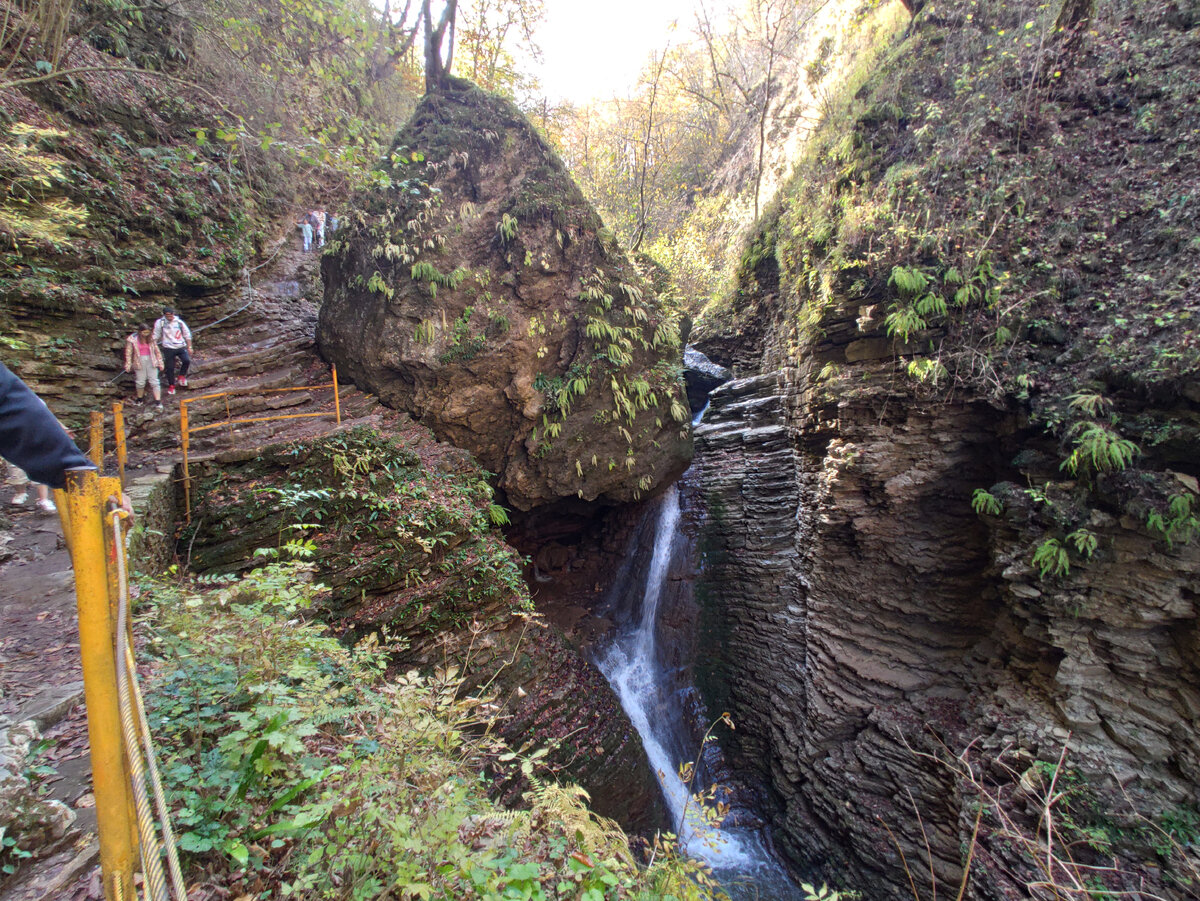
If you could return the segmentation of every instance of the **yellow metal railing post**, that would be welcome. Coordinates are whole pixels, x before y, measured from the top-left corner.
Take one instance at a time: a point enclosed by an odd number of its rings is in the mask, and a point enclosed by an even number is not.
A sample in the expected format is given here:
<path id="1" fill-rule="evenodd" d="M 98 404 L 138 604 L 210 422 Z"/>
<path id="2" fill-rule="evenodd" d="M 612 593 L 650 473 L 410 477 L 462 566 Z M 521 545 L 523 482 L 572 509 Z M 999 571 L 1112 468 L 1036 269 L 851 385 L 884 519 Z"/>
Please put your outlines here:
<path id="1" fill-rule="evenodd" d="M 103 435 L 104 421 L 103 412 L 93 411 L 90 415 L 90 438 L 89 457 L 98 469 L 102 471 L 104 463 L 104 439 Z"/>
<path id="2" fill-rule="evenodd" d="M 135 824 L 131 816 L 129 797 L 131 783 L 122 741 L 116 675 L 113 622 L 110 611 L 103 517 L 103 491 L 98 473 L 88 470 L 67 472 L 67 510 L 71 525 L 71 553 L 75 579 L 89 740 L 105 896 L 108 901 L 134 901 Z"/>
<path id="3" fill-rule="evenodd" d="M 104 541 L 104 559 L 108 590 L 110 623 L 115 641 L 120 599 L 120 590 L 116 560 L 124 549 L 117 546 L 117 538 L 112 529 L 103 527 Z M 98 487 L 102 510 L 101 514 L 102 520 L 107 520 L 106 499 L 111 498 L 119 499 L 124 489 L 119 478 L 99 476 Z M 128 780 L 125 786 L 126 803 L 129 811 L 129 821 L 135 825 L 135 831 L 131 840 L 136 858 L 140 841 L 136 829 L 137 818 L 133 787 Z M 126 748 L 126 773 L 133 773 L 128 756 L 129 749 Z M 118 679 L 118 700 L 120 700 L 120 688 Z M 130 626 L 130 638 L 132 633 Z"/>
<path id="4" fill-rule="evenodd" d="M 126 438 L 123 415 L 123 402 L 113 402 L 113 412 L 115 447 L 118 469 L 118 475 L 122 488 L 126 483 L 125 471 L 127 460 L 127 451 Z"/>
<path id="5" fill-rule="evenodd" d="M 186 522 L 190 523 L 191 519 L 190 490 L 190 478 L 188 457 L 189 451 L 189 427 L 187 401 L 180 401 L 180 424 L 184 488 L 185 496 L 185 516 Z"/>
<path id="6" fill-rule="evenodd" d="M 336 365 L 332 365 L 332 383 L 334 399 L 337 425 L 341 425 L 341 417 L 339 391 Z"/>

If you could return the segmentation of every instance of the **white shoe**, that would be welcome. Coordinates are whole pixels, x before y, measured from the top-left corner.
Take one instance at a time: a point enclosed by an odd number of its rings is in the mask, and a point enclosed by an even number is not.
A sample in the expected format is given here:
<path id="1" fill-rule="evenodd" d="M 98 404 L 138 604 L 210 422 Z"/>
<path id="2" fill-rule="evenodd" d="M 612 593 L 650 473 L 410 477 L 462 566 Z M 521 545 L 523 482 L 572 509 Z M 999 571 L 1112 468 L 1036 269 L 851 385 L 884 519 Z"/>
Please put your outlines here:
<path id="1" fill-rule="evenodd" d="M 23 506 L 26 502 L 28 498 L 27 492 L 23 492 L 11 498 L 10 504 L 17 506 Z"/>
<path id="2" fill-rule="evenodd" d="M 54 502 L 47 498 L 45 499 L 39 499 L 35 505 L 43 512 L 49 514 L 57 514 L 57 508 Z"/>

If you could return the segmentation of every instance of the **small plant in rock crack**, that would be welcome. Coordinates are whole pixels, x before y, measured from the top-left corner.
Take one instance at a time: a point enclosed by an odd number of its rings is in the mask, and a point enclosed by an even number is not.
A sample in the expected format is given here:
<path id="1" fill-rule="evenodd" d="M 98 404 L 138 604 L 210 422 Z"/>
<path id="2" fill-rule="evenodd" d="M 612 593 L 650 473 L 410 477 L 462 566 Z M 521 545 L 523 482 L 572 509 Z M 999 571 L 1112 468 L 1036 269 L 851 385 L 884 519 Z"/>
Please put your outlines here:
<path id="1" fill-rule="evenodd" d="M 1058 538 L 1047 538 L 1038 545 L 1033 554 L 1032 563 L 1038 570 L 1039 579 L 1044 579 L 1049 576 L 1056 577 L 1068 575 L 1070 567 L 1070 559 L 1067 549 Z"/>
<path id="2" fill-rule="evenodd" d="M 808 883 L 801 883 L 801 888 L 806 893 L 805 901 L 856 901 L 862 897 L 861 893 L 852 891 L 841 891 L 830 889 L 826 884 L 822 884 L 819 889 Z"/>
<path id="3" fill-rule="evenodd" d="M 1081 412 L 1090 418 L 1095 418 L 1106 415 L 1112 406 L 1112 402 L 1102 395 L 1091 392 L 1078 392 L 1068 398 L 1069 402 L 1068 406 L 1072 410 Z"/>
<path id="4" fill-rule="evenodd" d="M 1067 535 L 1067 541 L 1071 543 L 1079 554 L 1088 559 L 1091 559 L 1098 547 L 1098 539 L 1096 535 L 1088 529 L 1080 528 Z"/>
<path id="5" fill-rule="evenodd" d="M 0 875 L 7 876 L 14 874 L 20 866 L 22 861 L 33 856 L 33 852 L 18 847 L 18 837 L 8 834 L 7 827 L 0 826 Z"/>
<path id="6" fill-rule="evenodd" d="M 985 489 L 979 488 L 973 492 L 971 503 L 972 507 L 977 514 L 983 515 L 998 516 L 1003 512 L 1003 505 L 1001 501 Z"/>
<path id="7" fill-rule="evenodd" d="M 499 222 L 496 230 L 501 239 L 502 243 L 506 245 L 514 239 L 518 230 L 518 223 L 517 219 L 508 213 L 504 213 Z"/>
<path id="8" fill-rule="evenodd" d="M 1195 497 L 1192 493 L 1180 493 L 1173 495 L 1168 499 L 1166 512 L 1152 511 L 1147 518 L 1147 527 L 1150 532 L 1167 543 L 1168 548 L 1173 548 L 1176 542 L 1188 544 L 1200 534 L 1200 517 L 1196 508 Z"/>
<path id="9" fill-rule="evenodd" d="M 1074 475 L 1085 475 L 1089 473 L 1106 473 L 1123 470 L 1142 452 L 1134 442 L 1120 436 L 1116 431 L 1109 427 L 1096 422 L 1081 422 L 1072 426 L 1067 435 L 1073 438 L 1074 447 L 1061 467 Z"/>

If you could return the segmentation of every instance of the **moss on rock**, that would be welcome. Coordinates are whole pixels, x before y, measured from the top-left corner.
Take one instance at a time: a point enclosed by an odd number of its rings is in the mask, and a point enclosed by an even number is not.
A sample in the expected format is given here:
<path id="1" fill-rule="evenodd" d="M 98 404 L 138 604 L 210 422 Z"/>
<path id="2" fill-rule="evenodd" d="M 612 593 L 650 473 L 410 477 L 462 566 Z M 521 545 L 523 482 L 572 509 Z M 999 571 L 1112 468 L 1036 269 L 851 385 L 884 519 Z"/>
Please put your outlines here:
<path id="1" fill-rule="evenodd" d="M 586 500 L 630 501 L 652 491 L 681 472 L 691 455 L 690 428 L 681 382 L 678 313 L 658 297 L 612 240 L 560 161 L 514 105 L 456 80 L 449 89 L 426 96 L 375 172 L 376 188 L 360 195 L 323 262 L 326 291 L 318 332 L 321 349 L 346 374 L 389 404 L 410 411 L 442 438 L 472 451 L 497 477 L 508 502 L 522 511 L 573 496 Z"/>

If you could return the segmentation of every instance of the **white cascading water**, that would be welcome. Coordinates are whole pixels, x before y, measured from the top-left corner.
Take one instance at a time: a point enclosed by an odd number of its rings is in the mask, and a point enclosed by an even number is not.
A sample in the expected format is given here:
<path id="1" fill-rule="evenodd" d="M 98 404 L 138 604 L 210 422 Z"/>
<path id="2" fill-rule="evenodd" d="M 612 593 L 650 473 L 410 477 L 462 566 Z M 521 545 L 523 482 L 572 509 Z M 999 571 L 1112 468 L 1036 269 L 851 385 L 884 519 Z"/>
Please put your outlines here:
<path id="1" fill-rule="evenodd" d="M 715 868 L 740 868 L 752 863 L 752 856 L 739 839 L 725 834 L 706 823 L 696 801 L 688 801 L 690 791 L 678 774 L 678 767 L 683 761 L 674 759 L 668 749 L 672 744 L 672 727 L 681 715 L 663 696 L 663 678 L 655 658 L 655 634 L 659 604 L 668 575 L 680 513 L 678 490 L 673 485 L 663 497 L 656 524 L 654 546 L 639 620 L 636 627 L 618 638 L 599 662 L 600 668 L 617 694 L 625 711 L 641 737 L 651 766 L 657 775 L 681 841 L 689 853 L 706 861 Z"/>
<path id="2" fill-rule="evenodd" d="M 635 626 L 621 633 L 597 662 L 640 736 L 650 764 L 660 784 L 682 846 L 689 854 L 710 864 L 732 898 L 760 901 L 789 901 L 804 897 L 767 851 L 758 832 L 747 828 L 723 829 L 707 823 L 695 798 L 689 801 L 690 789 L 679 776 L 679 764 L 692 761 L 696 749 L 683 749 L 682 709 L 657 661 L 655 648 L 658 615 L 664 587 L 670 575 L 680 516 L 679 488 L 673 484 L 662 497 L 655 528 L 652 557 L 645 585 L 640 616 Z"/>

